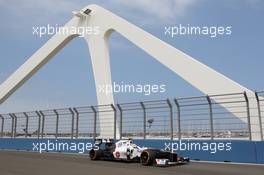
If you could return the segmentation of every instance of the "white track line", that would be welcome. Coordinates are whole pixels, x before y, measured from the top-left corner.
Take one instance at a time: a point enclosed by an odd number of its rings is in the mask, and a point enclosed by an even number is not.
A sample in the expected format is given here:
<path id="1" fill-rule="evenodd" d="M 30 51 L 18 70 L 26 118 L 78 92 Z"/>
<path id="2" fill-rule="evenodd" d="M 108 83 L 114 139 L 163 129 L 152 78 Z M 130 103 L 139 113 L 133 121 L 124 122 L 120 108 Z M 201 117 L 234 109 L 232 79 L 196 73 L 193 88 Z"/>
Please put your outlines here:
<path id="1" fill-rule="evenodd" d="M 260 166 L 264 166 L 264 164 L 249 163 L 245 163 L 231 162 L 225 162 L 211 161 L 197 160 L 191 160 L 192 162 L 196 162 L 200 163 L 198 162 L 204 163 L 219 164 L 227 164 L 242 165 L 253 165 Z"/>

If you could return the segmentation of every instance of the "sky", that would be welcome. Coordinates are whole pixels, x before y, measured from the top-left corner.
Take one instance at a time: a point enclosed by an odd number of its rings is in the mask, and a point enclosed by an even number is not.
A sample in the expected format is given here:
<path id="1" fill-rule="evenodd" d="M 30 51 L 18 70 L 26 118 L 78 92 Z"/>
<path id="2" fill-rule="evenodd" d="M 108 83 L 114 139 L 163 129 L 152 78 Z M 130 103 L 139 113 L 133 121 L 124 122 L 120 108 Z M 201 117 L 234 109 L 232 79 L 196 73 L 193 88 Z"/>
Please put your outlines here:
<path id="1" fill-rule="evenodd" d="M 48 26 L 46 24 L 62 26 L 73 17 L 72 11 L 80 9 L 89 4 L 97 4 L 111 11 L 173 46 L 246 87 L 253 90 L 263 90 L 264 60 L 263 56 L 264 30 L 264 1 L 258 0 L 162 0 L 110 0 L 106 1 L 100 0 L 96 1 L 82 0 L 71 1 L 63 0 L 48 0 L 44 1 L 30 0 L 0 0 L 0 49 L 1 53 L 0 60 L 0 84 L 10 75 L 47 41 L 52 36 L 39 37 L 33 34 L 33 26 Z M 33 77 L 0 106 L 0 113 L 15 112 L 67 107 L 93 105 L 97 104 L 94 81 L 89 51 L 85 42 L 82 38 L 75 38 L 65 47 Z M 166 84 L 166 92 L 148 95 L 137 93 L 117 93 L 114 97 L 117 103 L 137 101 L 161 99 L 202 95 L 202 93 L 138 48 L 130 42 L 115 32 L 110 39 L 110 57 L 112 78 L 113 82 L 124 82 L 130 84 Z M 202 35 L 179 35 L 173 38 L 164 34 L 166 26 L 177 26 L 180 24 L 194 26 L 232 26 L 232 34 L 213 38 Z"/>

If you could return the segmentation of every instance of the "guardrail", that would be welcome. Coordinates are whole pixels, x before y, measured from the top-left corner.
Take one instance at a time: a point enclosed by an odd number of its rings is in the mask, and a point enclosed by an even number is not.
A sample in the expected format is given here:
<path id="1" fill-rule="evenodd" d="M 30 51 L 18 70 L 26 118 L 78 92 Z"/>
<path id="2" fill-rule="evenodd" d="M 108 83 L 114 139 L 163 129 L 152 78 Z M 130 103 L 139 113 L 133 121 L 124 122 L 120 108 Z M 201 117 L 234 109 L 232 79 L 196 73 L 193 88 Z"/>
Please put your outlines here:
<path id="1" fill-rule="evenodd" d="M 104 123 L 104 127 L 114 127 L 115 137 L 118 128 L 119 138 L 126 137 L 144 139 L 165 139 L 182 139 L 186 138 L 190 139 L 194 138 L 201 139 L 231 138 L 245 140 L 251 140 L 252 133 L 251 128 L 254 124 L 259 125 L 262 139 L 263 141 L 263 133 L 264 91 L 255 92 L 255 98 L 250 100 L 256 100 L 258 116 L 251 116 L 248 96 L 245 92 L 241 93 L 225 94 L 217 95 L 169 99 L 161 100 L 114 104 L 95 106 L 76 107 L 70 108 L 56 109 L 4 114 L 0 114 L 0 137 L 21 138 L 92 138 L 97 138 L 100 134 L 100 127 L 99 116 L 105 118 L 114 116 L 114 124 L 110 123 Z M 256 118 L 258 123 L 251 123 L 252 118 Z M 234 116 L 234 112 L 237 115 L 241 115 L 241 120 Z M 225 108 L 221 107 L 224 103 Z"/>

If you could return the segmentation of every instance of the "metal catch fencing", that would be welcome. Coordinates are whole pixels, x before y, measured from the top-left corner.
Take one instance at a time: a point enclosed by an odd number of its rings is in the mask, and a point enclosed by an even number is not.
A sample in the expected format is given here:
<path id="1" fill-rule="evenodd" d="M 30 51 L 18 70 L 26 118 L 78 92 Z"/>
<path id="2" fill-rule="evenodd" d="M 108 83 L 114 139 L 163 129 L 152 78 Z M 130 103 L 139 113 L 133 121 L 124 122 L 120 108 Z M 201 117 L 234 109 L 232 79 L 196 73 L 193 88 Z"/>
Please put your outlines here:
<path id="1" fill-rule="evenodd" d="M 235 139 L 243 139 L 251 140 L 253 133 L 259 131 L 263 141 L 263 131 L 264 95 L 264 91 L 255 92 L 255 97 L 248 97 L 246 93 L 238 93 L 182 98 L 126 103 L 92 106 L 45 110 L 40 110 L 28 112 L 12 113 L 0 115 L 0 137 L 19 138 L 95 138 L 100 136 L 100 125 L 114 130 L 114 138 L 166 139 L 226 139 L 230 138 Z M 250 100 L 255 100 L 257 107 L 250 106 Z M 113 118 L 113 122 L 107 122 L 99 118 L 109 119 L 107 118 Z M 253 130 L 251 129 L 256 126 L 262 129 L 258 131 Z M 256 116 L 250 113 L 251 110 L 256 110 Z"/>

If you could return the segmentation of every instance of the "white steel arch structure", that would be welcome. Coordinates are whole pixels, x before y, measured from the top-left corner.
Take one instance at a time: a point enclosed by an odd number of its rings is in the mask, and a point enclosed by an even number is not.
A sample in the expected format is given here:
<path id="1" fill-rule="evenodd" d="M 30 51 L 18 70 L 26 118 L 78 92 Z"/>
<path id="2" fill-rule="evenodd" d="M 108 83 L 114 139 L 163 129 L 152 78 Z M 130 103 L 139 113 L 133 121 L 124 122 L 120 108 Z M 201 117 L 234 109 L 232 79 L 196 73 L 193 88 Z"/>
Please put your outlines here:
<path id="1" fill-rule="evenodd" d="M 254 96 L 254 92 L 246 88 L 207 66 L 203 64 L 177 49 L 127 21 L 122 18 L 99 6 L 95 5 L 88 5 L 79 12 L 75 13 L 75 16 L 63 27 L 75 27 L 98 26 L 100 27 L 100 33 L 97 35 L 85 34 L 84 38 L 87 42 L 90 52 L 97 93 L 98 104 L 114 104 L 113 94 L 107 95 L 98 92 L 98 86 L 104 84 L 112 84 L 109 58 L 108 43 L 108 39 L 113 31 L 117 32 L 140 48 L 188 82 L 205 94 L 222 94 L 229 93 L 246 92 L 250 99 Z M 43 66 L 62 48 L 70 41 L 78 35 L 77 33 L 58 33 L 39 49 L 4 82 L 0 86 L 0 104 L 2 103 L 13 93 L 29 79 Z M 100 121 L 101 137 L 113 137 L 114 130 L 109 128 L 109 123 L 106 128 L 102 123 L 108 122 L 113 124 L 114 119 L 105 119 L 99 115 Z M 257 118 L 251 118 L 252 139 L 256 141 L 260 139 L 258 123 Z M 238 115 L 231 109 L 227 109 L 237 117 L 246 122 L 245 116 Z M 250 107 L 254 108 L 256 104 L 255 100 L 250 100 Z M 257 110 L 253 109 L 250 111 L 252 116 L 257 116 Z M 225 107 L 224 103 L 222 106 Z"/>

